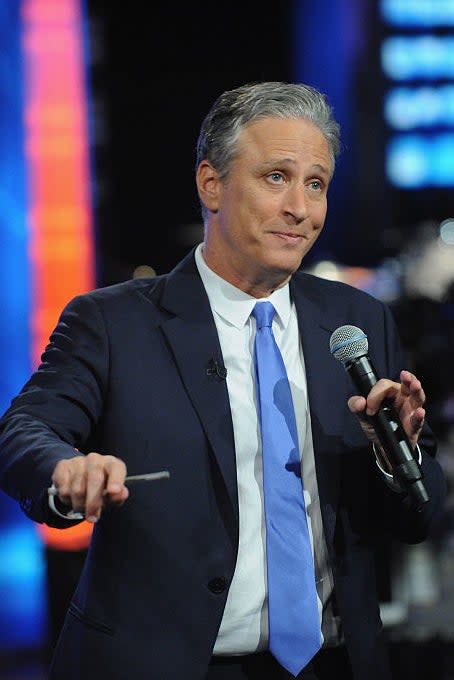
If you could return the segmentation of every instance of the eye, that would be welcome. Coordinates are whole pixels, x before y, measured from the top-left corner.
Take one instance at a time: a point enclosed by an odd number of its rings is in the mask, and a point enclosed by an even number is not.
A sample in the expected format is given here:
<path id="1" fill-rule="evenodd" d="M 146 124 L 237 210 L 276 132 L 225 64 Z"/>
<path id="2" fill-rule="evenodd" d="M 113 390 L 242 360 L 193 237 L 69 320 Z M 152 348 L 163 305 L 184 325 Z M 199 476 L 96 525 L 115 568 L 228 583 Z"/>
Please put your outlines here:
<path id="1" fill-rule="evenodd" d="M 321 191 L 323 188 L 322 183 L 318 180 L 312 180 L 309 184 L 310 187 L 315 191 Z"/>
<path id="2" fill-rule="evenodd" d="M 267 175 L 267 176 L 271 181 L 272 183 L 276 184 L 281 183 L 284 181 L 284 177 L 282 173 L 278 171 L 273 171 L 273 172 Z"/>

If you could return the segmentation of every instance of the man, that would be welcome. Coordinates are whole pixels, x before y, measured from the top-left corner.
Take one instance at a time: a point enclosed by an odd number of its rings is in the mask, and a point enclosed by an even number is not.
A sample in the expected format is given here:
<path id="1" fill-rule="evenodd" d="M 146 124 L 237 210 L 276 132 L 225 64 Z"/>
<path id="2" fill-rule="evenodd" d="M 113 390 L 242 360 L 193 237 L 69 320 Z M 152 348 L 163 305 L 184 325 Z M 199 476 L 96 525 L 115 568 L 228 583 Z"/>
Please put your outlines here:
<path id="1" fill-rule="evenodd" d="M 196 180 L 205 224 L 205 241 L 168 275 L 128 282 L 80 296 L 66 307 L 43 355 L 43 363 L 3 417 L 0 456 L 1 485 L 35 521 L 68 527 L 67 511 L 82 512 L 95 526 L 89 554 L 57 647 L 51 677 L 78 680 L 150 680 L 244 678 L 390 678 L 375 585 L 374 551 L 384 531 L 404 541 L 423 541 L 438 516 L 444 496 L 444 479 L 433 457 L 434 443 L 424 420 L 424 390 L 415 376 L 402 369 L 396 330 L 384 304 L 351 287 L 318 279 L 297 270 L 323 227 L 327 206 L 327 193 L 339 147 L 338 129 L 324 96 L 308 86 L 273 82 L 244 86 L 220 95 L 203 123 L 199 139 Z M 267 400 L 259 400 L 254 353 L 257 301 L 273 303 L 272 330 L 285 366 L 296 418 L 298 470 L 294 470 L 305 505 L 302 511 L 313 554 L 303 567 L 288 570 L 288 578 L 296 578 L 295 603 L 300 601 L 300 574 L 314 590 L 317 610 L 315 645 L 301 668 L 280 660 L 271 640 L 276 617 L 289 637 L 307 624 L 309 606 L 296 626 L 278 609 L 267 615 L 271 589 L 265 542 L 271 529 L 265 529 L 263 457 Z M 420 464 L 430 501 L 416 510 L 404 490 L 397 490 L 385 462 L 376 463 L 366 422 L 386 397 L 393 402 Z M 362 328 L 381 378 L 366 398 L 355 394 L 348 375 L 328 349 L 332 332 L 346 323 Z M 167 470 L 168 480 L 125 482 L 125 476 Z M 53 483 L 55 491 L 49 508 L 47 488 Z M 280 531 L 279 517 L 267 517 Z M 299 641 L 288 650 L 299 653 Z"/>

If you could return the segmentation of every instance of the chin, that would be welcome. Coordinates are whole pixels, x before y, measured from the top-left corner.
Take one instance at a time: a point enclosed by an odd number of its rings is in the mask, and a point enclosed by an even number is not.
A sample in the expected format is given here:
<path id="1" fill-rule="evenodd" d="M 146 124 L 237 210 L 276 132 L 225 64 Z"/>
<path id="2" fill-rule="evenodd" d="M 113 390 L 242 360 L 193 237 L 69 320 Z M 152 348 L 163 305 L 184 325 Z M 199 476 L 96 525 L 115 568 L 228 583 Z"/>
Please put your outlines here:
<path id="1" fill-rule="evenodd" d="M 278 285 L 282 284 L 290 278 L 295 271 L 299 268 L 301 262 L 300 260 L 296 261 L 296 260 L 291 263 L 287 262 L 280 262 L 268 263 L 266 268 L 269 274 L 270 278 L 272 277 Z"/>
<path id="2" fill-rule="evenodd" d="M 303 258 L 306 253 L 297 256 L 294 254 L 291 256 L 277 257 L 273 264 L 276 270 L 280 272 L 289 276 L 295 272 L 299 267 Z"/>

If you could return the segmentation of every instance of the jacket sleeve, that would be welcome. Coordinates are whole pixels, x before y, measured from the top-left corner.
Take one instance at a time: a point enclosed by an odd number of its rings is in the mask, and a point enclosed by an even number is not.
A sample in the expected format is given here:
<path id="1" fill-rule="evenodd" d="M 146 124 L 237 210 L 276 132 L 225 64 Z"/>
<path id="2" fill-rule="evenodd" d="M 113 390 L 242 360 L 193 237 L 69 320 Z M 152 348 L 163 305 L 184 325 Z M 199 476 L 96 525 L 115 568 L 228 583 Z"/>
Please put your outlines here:
<path id="1" fill-rule="evenodd" d="M 426 423 L 423 428 L 419 441 L 419 445 L 421 452 L 421 468 L 424 484 L 430 500 L 419 509 L 413 505 L 407 493 L 398 493 L 390 489 L 383 478 L 382 473 L 377 473 L 377 482 L 382 499 L 383 517 L 391 534 L 398 539 L 408 543 L 412 543 L 421 541 L 428 537 L 442 516 L 446 497 L 447 487 L 444 472 L 436 459 L 437 443 L 430 426 Z M 384 365 L 380 367 L 379 374 L 388 376 L 397 381 L 401 370 L 405 368 L 412 369 L 404 364 L 398 333 L 391 312 L 387 306 L 383 304 L 384 316 L 385 340 L 385 350 Z M 372 347 L 372 356 L 379 355 L 379 349 Z"/>
<path id="2" fill-rule="evenodd" d="M 82 454 L 89 443 L 91 435 L 101 415 L 104 401 L 109 367 L 108 341 L 102 316 L 95 300 L 89 294 L 73 299 L 64 310 L 43 354 L 40 366 L 13 401 L 0 421 L 0 487 L 9 495 L 18 501 L 24 512 L 35 521 L 61 527 L 73 525 L 48 511 L 47 489 L 50 485 L 53 471 L 59 460 Z"/>

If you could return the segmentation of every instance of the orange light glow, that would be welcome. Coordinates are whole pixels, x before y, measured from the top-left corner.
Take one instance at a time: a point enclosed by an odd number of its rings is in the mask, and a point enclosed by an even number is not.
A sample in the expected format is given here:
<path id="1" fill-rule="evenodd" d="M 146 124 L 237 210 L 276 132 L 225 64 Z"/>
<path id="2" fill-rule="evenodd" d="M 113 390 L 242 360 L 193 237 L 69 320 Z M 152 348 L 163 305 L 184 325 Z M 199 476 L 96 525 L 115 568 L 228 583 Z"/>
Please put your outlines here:
<path id="1" fill-rule="evenodd" d="M 82 19 L 80 0 L 23 0 L 22 4 L 25 93 L 25 152 L 28 176 L 29 235 L 31 330 L 31 345 L 32 363 L 36 366 L 63 307 L 72 297 L 95 286 L 89 150 Z M 39 526 L 39 531 L 48 546 L 65 550 L 78 550 L 88 545 L 93 527 L 87 521 L 64 531 Z"/>

